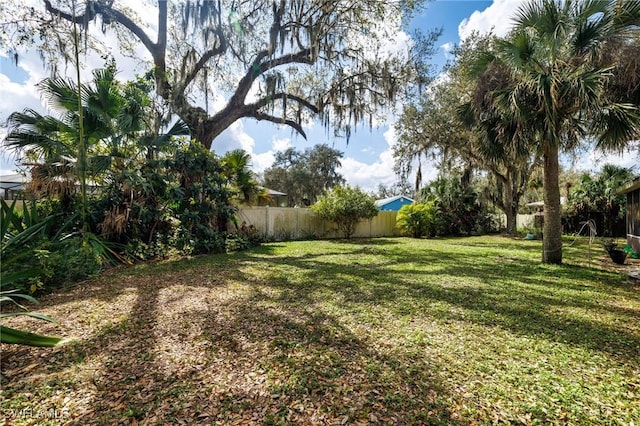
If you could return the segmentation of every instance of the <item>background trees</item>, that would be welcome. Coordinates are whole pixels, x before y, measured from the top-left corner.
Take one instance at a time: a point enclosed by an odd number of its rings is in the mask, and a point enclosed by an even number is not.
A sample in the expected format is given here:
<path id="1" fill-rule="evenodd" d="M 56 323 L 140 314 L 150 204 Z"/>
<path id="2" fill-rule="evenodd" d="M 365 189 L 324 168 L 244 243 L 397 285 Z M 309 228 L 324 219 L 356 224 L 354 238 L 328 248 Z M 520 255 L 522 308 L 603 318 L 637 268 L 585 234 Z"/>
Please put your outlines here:
<path id="1" fill-rule="evenodd" d="M 638 44 L 638 24 L 640 17 L 640 1 L 575 1 L 533 0 L 521 7 L 517 13 L 513 32 L 503 39 L 474 37 L 457 51 L 455 64 L 437 86 L 430 89 L 420 104 L 406 107 L 398 127 L 401 143 L 395 152 L 399 170 L 405 173 L 416 159 L 427 155 L 440 159 L 439 170 L 446 170 L 455 160 L 489 172 L 496 186 L 486 194 L 507 214 L 509 231 L 515 231 L 515 216 L 528 179 L 540 159 L 544 170 L 543 185 L 545 209 L 543 263 L 562 263 L 559 156 L 563 152 L 570 153 L 587 141 L 594 141 L 599 150 L 622 149 L 639 136 L 640 114 L 637 101 L 638 89 L 637 56 L 623 58 L 613 51 L 637 52 Z"/>
<path id="2" fill-rule="evenodd" d="M 396 127 L 401 142 L 395 147 L 396 168 L 402 176 L 407 176 L 417 159 L 416 190 L 420 188 L 422 177 L 422 160 L 435 162 L 441 178 L 449 177 L 453 174 L 477 171 L 489 172 L 487 183 L 483 191 L 496 207 L 503 211 L 507 218 L 507 233 L 516 234 L 516 217 L 522 197 L 525 191 L 529 176 L 538 163 L 538 155 L 528 147 L 528 135 L 519 129 L 509 117 L 496 111 L 489 104 L 489 93 L 496 84 L 506 84 L 502 81 L 509 78 L 505 71 L 494 67 L 478 75 L 475 69 L 479 56 L 490 49 L 495 40 L 493 36 L 483 37 L 478 36 L 469 39 L 455 51 L 455 63 L 449 66 L 443 79 L 431 87 L 418 103 L 406 105 Z"/>
<path id="3" fill-rule="evenodd" d="M 292 148 L 276 153 L 273 165 L 264 172 L 264 186 L 286 193 L 289 207 L 298 206 L 307 206 L 314 203 L 324 191 L 345 183 L 344 177 L 337 171 L 341 166 L 341 160 L 343 153 L 325 144 L 320 144 L 302 151 Z"/>
<path id="4" fill-rule="evenodd" d="M 567 231 L 576 232 L 581 228 L 581 223 L 587 220 L 594 220 L 599 235 L 612 236 L 625 235 L 624 220 L 626 197 L 616 193 L 622 188 L 633 180 L 634 176 L 633 171 L 627 168 L 606 164 L 596 176 L 584 173 L 572 187 L 568 200 L 567 212 L 565 212 Z"/>
<path id="5" fill-rule="evenodd" d="M 588 136 L 597 138 L 599 148 L 619 148 L 638 135 L 639 106 L 622 102 L 626 100 L 610 96 L 607 87 L 612 78 L 611 69 L 612 63 L 607 61 L 601 53 L 619 43 L 625 44 L 630 36 L 638 31 L 637 23 L 640 18 L 640 3 L 636 1 L 569 1 L 537 0 L 528 3 L 517 12 L 515 32 L 499 43 L 496 57 L 487 63 L 487 68 L 493 64 L 506 67 L 511 78 L 493 89 L 491 107 L 511 116 L 521 132 L 527 131 L 531 136 L 532 148 L 541 153 L 543 160 L 545 213 L 542 261 L 546 263 L 562 263 L 561 218 L 559 180 L 559 152 L 572 150 Z"/>
<path id="6" fill-rule="evenodd" d="M 209 148 L 216 137 L 239 118 L 251 118 L 288 126 L 304 136 L 303 122 L 311 117 L 320 118 L 321 122 L 349 135 L 355 125 L 370 122 L 376 111 L 387 106 L 408 87 L 406 82 L 418 76 L 415 70 L 424 68 L 423 60 L 407 50 L 400 52 L 385 47 L 403 23 L 403 18 L 422 2 L 378 0 L 331 2 L 320 0 L 232 1 L 211 0 L 178 2 L 161 1 L 148 6 L 150 15 L 157 17 L 152 21 L 139 19 L 120 2 L 109 0 L 93 0 L 74 2 L 43 0 L 45 11 L 14 5 L 12 14 L 3 23 L 15 37 L 4 37 L 9 49 L 17 53 L 26 44 L 35 44 L 44 52 L 63 50 L 69 43 L 60 27 L 76 21 L 88 29 L 91 22 L 101 23 L 103 31 L 117 31 L 125 45 L 142 45 L 152 58 L 157 93 L 170 104 L 173 111 L 190 127 L 193 137 Z M 224 106 L 214 109 L 211 99 L 224 100 Z M 24 26 L 31 23 L 31 32 L 19 26 Z M 417 55 L 429 52 L 424 48 Z M 203 96 L 204 105 L 197 100 Z"/>

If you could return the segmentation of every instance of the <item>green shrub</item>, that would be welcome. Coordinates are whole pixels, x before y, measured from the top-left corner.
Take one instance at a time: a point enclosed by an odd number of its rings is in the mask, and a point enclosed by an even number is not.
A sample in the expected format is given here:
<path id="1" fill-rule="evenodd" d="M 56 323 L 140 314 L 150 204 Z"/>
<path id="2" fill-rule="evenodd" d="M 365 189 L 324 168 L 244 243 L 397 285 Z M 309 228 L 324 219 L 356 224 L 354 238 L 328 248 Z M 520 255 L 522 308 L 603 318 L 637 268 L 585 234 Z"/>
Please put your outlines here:
<path id="1" fill-rule="evenodd" d="M 26 293 L 33 292 L 39 287 L 41 278 L 46 274 L 41 268 L 37 254 L 46 240 L 45 235 L 45 229 L 52 217 L 50 216 L 40 220 L 38 215 L 34 213 L 36 209 L 25 204 L 20 214 L 15 201 L 11 204 L 7 204 L 4 200 L 0 200 L 0 258 L 2 262 L 2 267 L 0 273 L 0 281 L 3 291 L 10 291 L 18 289 Z"/>
<path id="2" fill-rule="evenodd" d="M 419 238 L 425 236 L 435 236 L 436 229 L 435 216 L 435 208 L 433 202 L 428 202 L 424 203 L 416 203 L 404 206 L 399 210 L 396 221 L 396 225 L 404 235 L 408 235 L 414 238 Z"/>
<path id="3" fill-rule="evenodd" d="M 313 212 L 321 218 L 335 223 L 342 234 L 347 239 L 352 236 L 359 221 L 365 219 L 370 219 L 376 216 L 379 211 L 375 204 L 375 198 L 368 195 L 358 188 L 337 186 L 325 192 L 311 208 Z"/>
<path id="4" fill-rule="evenodd" d="M 193 143 L 183 150 L 178 150 L 173 158 L 167 162 L 167 169 L 173 173 L 179 186 L 171 193 L 175 202 L 174 213 L 179 222 L 175 247 L 185 253 L 194 254 L 221 252 L 226 250 L 225 236 L 227 229 L 227 224 L 234 215 L 236 210 L 229 202 L 231 193 L 222 174 L 222 167 L 220 163 L 212 153 L 199 144 Z"/>
<path id="5" fill-rule="evenodd" d="M 84 240 L 79 233 L 70 234 L 66 231 L 72 221 L 67 221 L 53 228 L 51 224 L 60 222 L 60 214 L 49 214 L 41 218 L 35 203 L 25 204 L 21 213 L 17 215 L 15 203 L 8 205 L 4 200 L 0 200 L 1 221 L 0 234 L 0 255 L 2 259 L 2 271 L 0 276 L 3 291 L 18 290 L 22 293 L 33 293 L 41 289 L 46 289 L 65 283 L 77 281 L 97 274 L 102 268 L 102 264 L 109 255 L 108 251 L 94 234 L 86 233 Z"/>
<path id="6" fill-rule="evenodd" d="M 440 236 L 457 235 L 469 235 L 480 234 L 497 231 L 498 225 L 487 212 L 486 208 L 480 201 L 478 194 L 469 187 L 463 183 L 463 179 L 454 176 L 450 178 L 438 178 L 423 189 L 419 199 L 433 201 L 436 233 Z"/>
<path id="7" fill-rule="evenodd" d="M 68 238 L 61 241 L 44 245 L 42 249 L 38 251 L 37 255 L 44 273 L 42 279 L 42 287 L 47 288 L 57 287 L 63 284 L 76 282 L 91 277 L 97 276 L 102 269 L 103 263 L 103 259 L 99 253 L 89 244 L 83 241 L 80 236 Z"/>

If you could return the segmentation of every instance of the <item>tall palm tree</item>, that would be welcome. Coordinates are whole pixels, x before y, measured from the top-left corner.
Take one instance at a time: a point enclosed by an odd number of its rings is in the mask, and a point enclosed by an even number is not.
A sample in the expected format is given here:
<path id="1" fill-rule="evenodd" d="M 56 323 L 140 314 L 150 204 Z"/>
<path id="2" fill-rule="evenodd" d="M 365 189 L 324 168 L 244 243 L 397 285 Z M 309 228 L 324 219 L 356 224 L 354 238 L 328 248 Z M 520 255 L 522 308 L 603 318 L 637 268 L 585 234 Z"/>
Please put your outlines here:
<path id="1" fill-rule="evenodd" d="M 544 234 L 542 262 L 558 264 L 562 262 L 561 217 L 559 179 L 559 152 L 572 150 L 588 138 L 595 138 L 598 147 L 620 149 L 637 135 L 640 116 L 638 105 L 623 103 L 612 97 L 607 89 L 612 78 L 613 64 L 603 60 L 603 51 L 612 46 L 633 41 L 640 22 L 640 0 L 533 0 L 521 7 L 516 14 L 514 31 L 508 38 L 499 42 L 497 60 L 508 66 L 511 76 L 511 83 L 493 91 L 493 107 L 513 115 L 521 129 L 532 135 L 533 147 L 542 155 L 544 171 L 543 185 L 545 208 Z"/>
<path id="2" fill-rule="evenodd" d="M 45 183 L 44 187 L 55 188 L 54 182 L 64 183 L 64 187 L 74 186 L 78 175 L 78 146 L 80 138 L 79 121 L 78 93 L 81 93 L 81 103 L 83 111 L 83 135 L 89 156 L 88 161 L 88 171 L 94 180 L 111 166 L 113 159 L 125 156 L 125 145 L 128 139 L 142 128 L 144 108 L 140 103 L 140 99 L 130 93 L 116 79 L 117 72 L 114 64 L 110 64 L 105 68 L 94 71 L 92 81 L 81 85 L 79 90 L 75 82 L 62 78 L 48 78 L 39 83 L 39 88 L 49 107 L 57 115 L 42 115 L 31 109 L 13 113 L 8 117 L 7 124 L 9 132 L 3 143 L 10 149 L 28 152 L 34 160 L 32 174 L 35 180 Z"/>

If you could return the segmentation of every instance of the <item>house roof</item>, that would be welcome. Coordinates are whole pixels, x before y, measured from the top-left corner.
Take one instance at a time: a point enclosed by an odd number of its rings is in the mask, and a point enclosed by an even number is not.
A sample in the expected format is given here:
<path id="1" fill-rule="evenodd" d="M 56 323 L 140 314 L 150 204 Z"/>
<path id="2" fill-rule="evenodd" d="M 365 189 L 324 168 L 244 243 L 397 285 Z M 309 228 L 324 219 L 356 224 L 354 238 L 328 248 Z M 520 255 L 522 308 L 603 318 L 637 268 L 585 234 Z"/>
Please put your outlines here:
<path id="1" fill-rule="evenodd" d="M 640 189 L 640 178 L 634 180 L 630 185 L 617 191 L 617 194 L 621 195 L 626 194 L 635 190 Z"/>
<path id="2" fill-rule="evenodd" d="M 277 191 L 272 189 L 263 187 L 264 186 L 259 186 L 259 188 L 267 191 L 268 195 L 273 196 L 285 196 L 288 194 L 281 192 Z"/>
<path id="3" fill-rule="evenodd" d="M 534 201 L 536 202 L 531 202 L 526 204 L 527 207 L 543 207 L 544 205 L 544 201 Z M 560 204 L 562 205 L 566 204 L 566 197 L 560 197 Z"/>
<path id="4" fill-rule="evenodd" d="M 380 207 L 388 204 L 400 199 L 405 199 L 413 203 L 415 200 L 412 199 L 403 195 L 398 195 L 396 196 L 383 199 L 379 199 L 375 201 L 376 206 Z"/>
<path id="5" fill-rule="evenodd" d="M 10 174 L 8 175 L 0 175 L 0 189 L 22 189 L 28 180 L 26 177 L 21 174 Z"/>
<path id="6" fill-rule="evenodd" d="M 20 183 L 24 183 L 27 179 L 24 175 L 20 174 L 11 174 L 7 175 L 0 175 L 0 182 Z"/>

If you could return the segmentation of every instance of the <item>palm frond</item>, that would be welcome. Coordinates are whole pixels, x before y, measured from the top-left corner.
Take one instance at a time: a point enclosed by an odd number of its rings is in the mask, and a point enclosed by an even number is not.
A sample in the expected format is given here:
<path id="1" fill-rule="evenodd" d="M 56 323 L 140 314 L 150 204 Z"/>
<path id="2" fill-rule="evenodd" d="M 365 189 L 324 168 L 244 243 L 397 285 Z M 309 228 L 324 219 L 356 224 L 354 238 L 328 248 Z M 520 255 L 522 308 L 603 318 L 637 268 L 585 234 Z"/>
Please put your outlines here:
<path id="1" fill-rule="evenodd" d="M 599 112 L 593 121 L 592 127 L 592 131 L 596 134 L 600 135 L 596 143 L 596 148 L 602 151 L 616 151 L 621 152 L 628 142 L 635 139 L 640 138 L 640 112 L 637 106 L 632 104 L 611 104 Z"/>
<path id="2" fill-rule="evenodd" d="M 611 34 L 620 34 L 624 36 L 628 34 L 631 31 L 637 31 L 637 29 L 640 25 L 640 0 L 626 0 L 622 1 L 618 1 L 613 11 L 613 15 L 611 18 L 612 23 L 610 30 Z"/>
<path id="3" fill-rule="evenodd" d="M 50 116 L 43 116 L 37 112 L 31 109 L 27 109 L 22 112 L 15 112 L 10 115 L 7 122 L 9 129 L 9 133 L 3 142 L 8 148 L 17 150 L 28 149 L 33 149 L 38 154 L 46 158 L 63 154 L 69 154 L 70 150 L 63 140 L 57 137 L 58 134 L 66 132 L 69 128 L 64 122 Z"/>
<path id="4" fill-rule="evenodd" d="M 55 110 L 68 111 L 78 111 L 78 94 L 77 87 L 73 81 L 57 77 L 55 78 L 48 78 L 39 83 L 38 87 L 50 107 Z"/>

